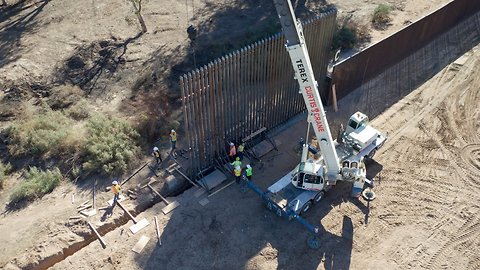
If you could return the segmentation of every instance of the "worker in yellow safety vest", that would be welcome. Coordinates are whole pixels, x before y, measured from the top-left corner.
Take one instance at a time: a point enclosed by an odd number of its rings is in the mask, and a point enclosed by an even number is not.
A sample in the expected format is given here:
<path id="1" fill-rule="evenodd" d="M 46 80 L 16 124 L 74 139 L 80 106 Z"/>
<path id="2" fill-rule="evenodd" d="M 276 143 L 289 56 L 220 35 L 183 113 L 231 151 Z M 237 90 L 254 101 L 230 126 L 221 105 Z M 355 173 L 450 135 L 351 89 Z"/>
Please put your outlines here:
<path id="1" fill-rule="evenodd" d="M 236 160 L 231 163 L 230 163 L 234 168 L 237 167 L 241 167 L 242 163 L 243 162 L 241 162 L 239 157 L 236 157 Z"/>
<path id="2" fill-rule="evenodd" d="M 253 171 L 251 166 L 248 163 L 246 166 L 245 173 L 246 171 L 246 176 L 248 180 L 251 180 L 252 174 L 253 176 Z"/>
<path id="3" fill-rule="evenodd" d="M 242 171 L 241 167 L 237 166 L 234 170 L 235 180 L 237 184 L 240 183 L 240 182 Z"/>
<path id="4" fill-rule="evenodd" d="M 121 191 L 121 187 L 118 182 L 118 180 L 117 182 L 116 180 L 112 182 L 112 187 L 111 189 L 114 194 L 114 198 L 113 202 L 116 203 L 119 198 Z"/>
<path id="5" fill-rule="evenodd" d="M 241 159 L 239 160 L 243 160 L 244 152 L 245 144 L 242 142 L 238 147 L 237 152 L 237 156 Z"/>
<path id="6" fill-rule="evenodd" d="M 175 130 L 173 129 L 172 129 L 169 135 L 171 140 L 171 153 L 170 153 L 172 157 L 175 157 L 176 144 L 177 138 L 177 134 Z"/>
<path id="7" fill-rule="evenodd" d="M 153 149 L 153 153 L 152 154 L 156 159 L 156 163 L 158 164 L 162 162 L 161 154 L 158 147 L 154 147 Z"/>

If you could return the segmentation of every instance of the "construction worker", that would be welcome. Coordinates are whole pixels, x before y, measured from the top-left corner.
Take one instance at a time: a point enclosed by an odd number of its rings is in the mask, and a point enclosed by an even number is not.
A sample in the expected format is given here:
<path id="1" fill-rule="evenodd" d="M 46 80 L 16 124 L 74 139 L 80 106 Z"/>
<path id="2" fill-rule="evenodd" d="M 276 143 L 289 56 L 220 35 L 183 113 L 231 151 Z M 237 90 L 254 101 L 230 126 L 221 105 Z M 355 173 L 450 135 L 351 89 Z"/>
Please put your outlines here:
<path id="1" fill-rule="evenodd" d="M 118 180 L 117 182 L 116 180 L 112 182 L 112 187 L 111 189 L 114 194 L 114 198 L 113 202 L 116 203 L 119 198 L 121 191 L 121 187 L 118 182 Z"/>
<path id="2" fill-rule="evenodd" d="M 238 166 L 241 167 L 242 163 L 243 162 L 241 162 L 239 157 L 236 157 L 235 161 L 234 161 L 231 163 L 230 163 L 234 168 Z"/>
<path id="3" fill-rule="evenodd" d="M 152 154 L 156 159 L 156 163 L 158 164 L 162 162 L 161 154 L 158 147 L 154 147 L 153 149 L 153 153 Z"/>
<path id="4" fill-rule="evenodd" d="M 177 137 L 176 131 L 173 129 L 172 129 L 169 135 L 170 136 L 171 144 L 171 153 L 172 157 L 175 157 L 175 153 Z"/>
<path id="5" fill-rule="evenodd" d="M 230 142 L 229 156 L 229 160 L 232 161 L 234 161 L 237 154 L 235 146 L 236 145 L 232 142 Z"/>
<path id="6" fill-rule="evenodd" d="M 245 144 L 242 142 L 238 147 L 237 151 L 237 155 L 240 159 L 241 161 L 243 160 L 244 152 Z"/>
<path id="7" fill-rule="evenodd" d="M 236 166 L 234 170 L 235 180 L 237 184 L 240 183 L 242 172 L 242 170 L 240 166 Z"/>
<path id="8" fill-rule="evenodd" d="M 247 163 L 246 168 L 245 170 L 247 179 L 251 181 L 251 176 L 252 178 L 253 172 L 252 167 L 248 164 Z"/>

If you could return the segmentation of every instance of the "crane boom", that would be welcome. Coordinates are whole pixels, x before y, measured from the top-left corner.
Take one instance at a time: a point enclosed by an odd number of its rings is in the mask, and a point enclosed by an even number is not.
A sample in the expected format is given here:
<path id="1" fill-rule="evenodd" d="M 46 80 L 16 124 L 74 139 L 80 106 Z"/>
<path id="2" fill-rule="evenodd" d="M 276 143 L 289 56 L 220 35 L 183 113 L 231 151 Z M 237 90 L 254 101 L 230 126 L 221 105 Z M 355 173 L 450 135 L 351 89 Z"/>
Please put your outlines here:
<path id="1" fill-rule="evenodd" d="M 286 39 L 286 47 L 290 57 L 295 73 L 295 77 L 299 84 L 301 93 L 306 105 L 308 113 L 308 123 L 312 125 L 320 147 L 321 153 L 324 159 L 327 169 L 328 179 L 335 179 L 340 171 L 340 165 L 332 136 L 318 90 L 318 86 L 314 76 L 302 29 L 300 22 L 296 20 L 291 2 L 288 0 L 274 0 L 275 7 Z"/>

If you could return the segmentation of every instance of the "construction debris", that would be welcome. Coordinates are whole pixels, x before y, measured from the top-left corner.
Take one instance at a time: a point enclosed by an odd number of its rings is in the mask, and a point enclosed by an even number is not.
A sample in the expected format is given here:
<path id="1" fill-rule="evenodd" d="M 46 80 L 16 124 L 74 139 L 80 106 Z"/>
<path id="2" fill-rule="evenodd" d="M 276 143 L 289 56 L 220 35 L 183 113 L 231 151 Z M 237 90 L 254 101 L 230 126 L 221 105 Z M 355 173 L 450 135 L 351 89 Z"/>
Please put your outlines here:
<path id="1" fill-rule="evenodd" d="M 164 214 L 167 214 L 173 210 L 180 205 L 177 201 L 175 201 L 172 203 L 171 203 L 158 192 L 149 184 L 147 184 L 148 187 L 158 196 L 159 196 L 162 201 L 166 204 L 168 205 L 161 209 Z"/>
<path id="2" fill-rule="evenodd" d="M 86 201 L 77 206 L 77 208 L 81 208 L 81 207 L 86 205 L 89 201 L 89 200 Z"/>
<path id="3" fill-rule="evenodd" d="M 149 241 L 151 239 L 143 234 L 140 239 L 132 249 L 132 251 L 133 251 L 139 254 L 143 249 Z"/>
<path id="4" fill-rule="evenodd" d="M 83 206 L 78 207 L 78 210 L 79 212 L 87 209 L 92 207 L 92 204 L 88 204 Z"/>
<path id="5" fill-rule="evenodd" d="M 124 206 L 119 202 L 116 203 L 119 205 L 119 206 L 129 217 L 135 224 L 130 227 L 131 232 L 134 234 L 136 233 L 145 227 L 149 225 L 149 223 L 144 217 L 139 223 Z"/>

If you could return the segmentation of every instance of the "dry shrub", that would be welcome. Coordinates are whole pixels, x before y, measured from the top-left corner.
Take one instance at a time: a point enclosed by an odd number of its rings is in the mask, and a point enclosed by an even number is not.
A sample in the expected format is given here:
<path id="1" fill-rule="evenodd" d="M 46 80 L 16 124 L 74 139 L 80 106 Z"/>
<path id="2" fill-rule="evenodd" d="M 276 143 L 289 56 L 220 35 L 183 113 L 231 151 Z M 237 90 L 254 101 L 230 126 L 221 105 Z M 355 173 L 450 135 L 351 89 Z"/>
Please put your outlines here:
<path id="1" fill-rule="evenodd" d="M 77 86 L 65 84 L 52 89 L 51 90 L 51 95 L 47 102 L 50 107 L 55 110 L 59 109 L 63 109 L 71 106 L 81 100 L 84 95 L 84 91 Z"/>
<path id="2" fill-rule="evenodd" d="M 88 120 L 87 127 L 87 142 L 86 149 L 87 161 L 83 164 L 83 168 L 88 171 L 99 171 L 108 174 L 125 172 L 129 163 L 139 151 L 138 143 L 139 135 L 128 122 L 118 119 L 101 115 L 95 115 Z"/>
<path id="3" fill-rule="evenodd" d="M 25 181 L 21 182 L 19 186 L 14 189 L 10 197 L 10 203 L 16 203 L 25 200 L 31 201 L 35 199 L 40 198 L 54 190 L 59 184 L 62 178 L 62 175 L 57 167 L 51 170 L 42 171 L 35 167 L 31 167 L 29 171 L 26 173 L 26 177 Z"/>
<path id="4" fill-rule="evenodd" d="M 391 20 L 390 16 L 393 9 L 393 7 L 389 5 L 383 4 L 379 4 L 375 9 L 372 16 L 372 23 L 375 28 L 380 29 L 385 29 L 387 25 Z"/>
<path id="5" fill-rule="evenodd" d="M 12 167 L 10 163 L 4 164 L 4 163 L 0 161 L 0 189 L 3 189 L 3 184 L 6 179 L 8 175 L 11 171 Z"/>
<path id="6" fill-rule="evenodd" d="M 68 108 L 65 112 L 68 116 L 75 120 L 82 120 L 88 118 L 90 115 L 91 108 L 87 100 L 86 100 L 82 98 L 82 99 L 72 106 Z"/>
<path id="7" fill-rule="evenodd" d="M 32 116 L 32 115 L 27 114 L 25 118 L 14 122 L 7 130 L 7 133 L 10 139 L 9 150 L 10 154 L 15 155 L 19 155 L 30 154 L 36 156 L 40 156 L 50 151 L 54 153 L 59 150 L 58 146 L 62 144 L 63 140 L 74 130 L 71 129 L 72 121 L 60 112 L 44 108 L 37 114 Z"/>

